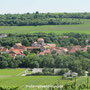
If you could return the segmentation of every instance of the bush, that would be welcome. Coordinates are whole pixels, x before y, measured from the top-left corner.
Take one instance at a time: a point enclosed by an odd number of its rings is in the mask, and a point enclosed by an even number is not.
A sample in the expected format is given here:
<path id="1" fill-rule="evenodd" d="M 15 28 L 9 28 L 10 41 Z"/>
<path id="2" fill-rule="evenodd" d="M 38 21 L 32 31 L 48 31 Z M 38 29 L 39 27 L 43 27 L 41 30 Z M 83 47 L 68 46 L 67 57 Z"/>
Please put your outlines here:
<path id="1" fill-rule="evenodd" d="M 44 74 L 45 73 L 48 72 L 46 73 L 50 72 L 48 73 L 54 73 L 54 69 L 50 68 L 45 68 L 42 70 Z"/>
<path id="2" fill-rule="evenodd" d="M 80 90 L 87 88 L 87 85 L 86 84 L 82 84 L 77 88 Z"/>
<path id="3" fill-rule="evenodd" d="M 68 69 L 62 69 L 56 74 L 58 75 L 62 75 L 70 70 Z"/>
<path id="4" fill-rule="evenodd" d="M 11 87 L 2 87 L 1 85 L 0 90 L 16 90 L 20 88 L 15 86 Z"/>

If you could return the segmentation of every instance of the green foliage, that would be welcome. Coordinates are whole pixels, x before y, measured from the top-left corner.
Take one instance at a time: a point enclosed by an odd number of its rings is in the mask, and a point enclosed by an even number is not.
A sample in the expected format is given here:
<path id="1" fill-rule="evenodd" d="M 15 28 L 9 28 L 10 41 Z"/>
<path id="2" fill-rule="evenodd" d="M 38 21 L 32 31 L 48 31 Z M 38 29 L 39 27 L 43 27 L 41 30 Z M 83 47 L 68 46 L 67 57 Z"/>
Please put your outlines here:
<path id="1" fill-rule="evenodd" d="M 30 53 L 28 51 L 24 51 L 24 53 L 26 56 Z"/>
<path id="2" fill-rule="evenodd" d="M 73 84 L 65 84 L 63 88 L 65 90 L 73 90 L 77 87 L 75 87 L 75 83 L 71 83 Z"/>
<path id="3" fill-rule="evenodd" d="M 90 48 L 88 48 L 87 52 L 90 53 Z"/>
<path id="4" fill-rule="evenodd" d="M 36 68 L 40 67 L 39 66 L 39 57 L 38 56 L 34 54 L 29 54 L 31 55 L 27 55 L 25 58 L 24 63 L 23 63 L 25 67 Z M 23 66 L 23 65 L 22 64 L 22 66 Z"/>
<path id="5" fill-rule="evenodd" d="M 80 20 L 85 23 L 84 24 L 80 24 L 76 25 L 77 24 L 73 25 L 48 25 L 34 26 L 0 26 L 0 33 L 6 33 L 10 34 L 8 33 L 17 34 L 15 33 L 20 34 L 25 34 L 36 33 L 40 32 L 45 33 L 53 33 L 51 32 L 58 34 L 68 33 L 72 32 L 77 33 L 83 33 L 90 34 L 90 19 L 88 20 L 84 19 Z"/>
<path id="6" fill-rule="evenodd" d="M 56 55 L 54 54 L 50 55 L 38 56 L 37 53 L 39 51 L 40 53 L 40 50 L 36 50 L 32 51 L 32 53 L 28 53 L 27 51 L 24 52 L 26 56 L 27 57 L 16 57 L 15 59 L 9 56 L 9 54 L 4 53 L 2 54 L 1 52 L 0 57 L 0 68 L 18 68 L 16 67 L 25 68 L 45 68 L 43 67 L 50 68 L 67 68 L 73 71 L 73 72 L 77 72 L 79 75 L 83 75 L 86 73 L 84 73 L 90 66 L 90 55 L 89 48 L 87 52 L 79 51 L 73 54 L 61 55 Z M 65 47 L 75 45 L 77 44 L 82 46 L 85 45 L 86 45 L 85 40 L 88 38 L 90 38 L 90 35 L 85 34 L 73 33 L 68 33 L 68 34 L 66 33 L 62 35 L 50 33 L 49 34 L 43 33 L 35 33 L 33 34 L 19 34 L 21 35 L 13 34 L 8 34 L 8 37 L 4 38 L 0 38 L 0 42 L 1 46 L 8 47 L 12 47 L 16 42 L 20 42 L 24 44 L 22 45 L 28 46 L 32 46 L 30 45 L 34 42 L 32 41 L 37 41 L 37 39 L 41 37 L 44 38 L 46 43 L 54 43 L 58 46 L 60 47 L 61 46 Z M 27 43 L 23 43 L 23 40 L 27 40 Z M 68 38 L 64 38 L 64 36 L 68 36 Z M 14 40 L 14 41 L 12 40 L 13 38 Z M 63 70 L 62 73 L 64 73 Z"/>
<path id="7" fill-rule="evenodd" d="M 65 33 L 63 35 L 51 33 L 47 34 L 48 33 L 35 33 L 33 34 L 8 34 L 8 37 L 4 38 L 0 38 L 0 42 L 1 46 L 7 47 L 11 48 L 9 47 L 12 47 L 15 43 L 20 42 L 24 45 L 27 46 L 31 46 L 33 42 L 33 41 L 37 41 L 37 39 L 41 37 L 44 38 L 45 42 L 48 43 L 54 43 L 58 46 L 64 46 L 62 47 L 67 46 L 79 45 L 83 46 L 81 45 L 86 45 L 85 40 L 88 38 L 90 38 L 90 35 L 85 34 L 73 33 L 67 33 L 69 34 Z M 38 53 L 36 52 L 40 50 L 35 50 L 37 51 L 32 51 L 32 53 L 35 52 L 33 53 Z M 64 36 L 68 36 L 70 38 L 64 38 Z M 88 42 L 87 44 L 89 44 Z"/>
<path id="8" fill-rule="evenodd" d="M 71 70 L 68 69 L 61 69 L 57 74 L 59 75 L 63 75 L 67 72 Z"/>
<path id="9" fill-rule="evenodd" d="M 78 89 L 80 90 L 88 88 L 87 87 L 87 85 L 86 84 L 83 84 L 79 85 Z"/>
<path id="10" fill-rule="evenodd" d="M 16 90 L 20 87 L 0 87 L 0 90 Z"/>
<path id="11" fill-rule="evenodd" d="M 20 73 L 25 71 L 26 70 L 21 68 L 15 69 L 17 68 L 13 69 L 0 69 L 0 75 L 3 76 L 14 76 L 19 74 Z"/>
<path id="12" fill-rule="evenodd" d="M 66 84 L 71 85 L 67 87 L 72 89 L 70 90 L 75 90 L 74 87 L 75 89 L 75 82 L 74 84 L 75 80 L 74 79 L 70 80 L 66 80 L 62 79 L 64 80 L 60 79 L 63 77 L 59 76 L 47 76 L 49 75 L 45 76 L 40 75 L 34 76 L 20 76 L 24 73 L 25 69 L 0 69 L 0 86 L 4 88 L 11 87 L 9 88 L 14 88 L 18 86 L 19 88 L 15 90 L 24 90 L 22 89 L 27 90 L 31 90 L 35 89 L 38 90 L 35 88 L 30 89 L 32 88 L 26 88 L 26 85 L 30 85 L 28 86 L 33 85 L 49 85 L 58 86 L 62 85 L 65 86 Z M 90 90 L 90 82 L 88 82 L 88 87 L 89 85 L 88 89 L 86 86 L 87 80 L 87 77 L 77 77 L 76 84 L 77 89 L 76 90 L 79 90 L 79 86 L 85 85 L 86 88 L 80 90 Z M 62 90 L 67 90 L 65 89 L 59 89 Z M 89 81 L 90 79 L 90 77 L 88 77 Z M 40 88 L 39 90 L 44 90 Z M 19 76 L 16 75 L 19 74 Z M 69 90 L 71 89 L 66 89 Z"/>
<path id="13" fill-rule="evenodd" d="M 75 24 L 81 24 L 82 23 L 80 19 L 86 19 L 90 19 L 89 16 L 90 18 L 90 14 L 88 12 L 87 14 L 81 13 L 39 13 L 37 10 L 37 12 L 32 14 L 28 13 L 24 14 L 8 14 L 0 15 L 0 26 L 29 26 L 34 25 L 32 26 L 43 25 L 65 25 L 68 24 L 66 25 Z"/>

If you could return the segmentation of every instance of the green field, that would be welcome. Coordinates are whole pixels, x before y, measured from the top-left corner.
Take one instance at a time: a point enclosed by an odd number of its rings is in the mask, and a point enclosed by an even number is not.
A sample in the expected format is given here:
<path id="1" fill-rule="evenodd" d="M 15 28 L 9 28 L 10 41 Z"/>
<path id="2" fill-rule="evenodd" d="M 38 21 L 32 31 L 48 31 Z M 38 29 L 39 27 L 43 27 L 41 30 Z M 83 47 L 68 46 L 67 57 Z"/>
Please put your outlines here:
<path id="1" fill-rule="evenodd" d="M 23 75 L 22 71 L 23 72 L 26 70 L 24 69 L 0 69 L 0 86 L 6 87 L 19 86 L 21 88 L 25 87 L 25 85 L 55 85 L 53 84 L 57 83 L 58 79 L 62 78 L 59 76 L 21 76 L 21 74 L 19 76 L 19 73 L 22 73 Z"/>
<path id="2" fill-rule="evenodd" d="M 20 73 L 25 71 L 25 69 L 0 69 L 0 76 L 3 75 L 1 76 L 6 75 L 6 76 L 9 75 L 16 75 Z"/>
<path id="3" fill-rule="evenodd" d="M 0 86 L 10 87 L 13 86 L 19 86 L 20 88 L 24 88 L 22 87 L 26 88 L 21 90 L 31 90 L 24 87 L 27 85 L 51 85 L 58 84 L 63 85 L 69 83 L 74 82 L 74 80 L 63 80 L 62 81 L 61 76 L 20 76 L 24 73 L 25 69 L 0 69 Z M 72 32 L 77 33 L 83 33 L 90 34 L 90 20 L 84 20 L 84 24 L 76 25 L 53 25 L 37 26 L 0 26 L 0 33 L 11 33 L 24 34 L 35 33 L 40 32 L 51 33 L 55 33 L 60 34 Z M 77 83 L 78 85 L 81 84 L 88 82 L 86 80 L 88 79 L 85 77 L 79 77 L 77 79 Z M 90 78 L 89 76 L 89 80 L 90 82 Z M 89 81 L 89 85 L 90 87 L 90 83 Z"/>
<path id="4" fill-rule="evenodd" d="M 25 71 L 25 69 L 0 69 L 0 86 L 9 87 L 15 86 L 19 86 L 21 88 L 26 88 L 21 90 L 31 90 L 27 88 L 24 87 L 27 85 L 52 85 L 56 84 L 63 85 L 69 83 L 74 82 L 74 80 L 63 80 L 62 81 L 61 76 L 22 76 L 17 74 L 21 73 Z M 80 84 L 82 84 L 87 82 L 87 78 L 85 77 L 79 77 L 77 78 L 77 82 L 78 86 Z M 9 75 L 8 77 L 6 76 Z M 90 81 L 90 76 L 89 79 Z M 16 76 L 17 75 L 19 76 Z M 89 84 L 90 86 L 90 83 Z"/>
<path id="5" fill-rule="evenodd" d="M 24 34 L 35 33 L 39 32 L 52 33 L 56 33 L 60 34 L 72 32 L 77 33 L 83 33 L 90 34 L 90 20 L 83 20 L 84 24 L 74 25 L 52 25 L 38 26 L 0 26 L 0 33 L 13 33 Z"/>

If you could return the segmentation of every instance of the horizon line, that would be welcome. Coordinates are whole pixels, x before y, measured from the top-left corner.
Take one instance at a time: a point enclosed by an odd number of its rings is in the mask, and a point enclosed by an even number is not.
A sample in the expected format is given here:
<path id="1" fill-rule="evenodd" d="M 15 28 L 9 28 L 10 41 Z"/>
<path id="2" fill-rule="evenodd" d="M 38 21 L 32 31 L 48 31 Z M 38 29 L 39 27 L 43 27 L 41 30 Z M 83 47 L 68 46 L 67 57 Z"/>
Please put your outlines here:
<path id="1" fill-rule="evenodd" d="M 37 11 L 33 12 L 29 12 L 21 13 L 22 12 L 13 13 L 7 12 L 9 13 L 0 13 L 1 14 L 25 14 L 29 13 L 32 14 L 37 12 L 42 13 L 90 13 L 90 12 L 83 12 L 85 11 L 78 12 L 74 11 L 76 12 L 42 12 Z"/>

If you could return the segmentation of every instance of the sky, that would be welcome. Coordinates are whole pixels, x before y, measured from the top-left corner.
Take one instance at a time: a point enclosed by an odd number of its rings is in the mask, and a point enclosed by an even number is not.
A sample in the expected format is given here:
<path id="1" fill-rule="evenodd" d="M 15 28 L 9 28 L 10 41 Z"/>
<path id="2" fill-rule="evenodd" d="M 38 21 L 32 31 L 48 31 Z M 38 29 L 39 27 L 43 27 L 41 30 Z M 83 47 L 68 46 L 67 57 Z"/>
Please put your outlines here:
<path id="1" fill-rule="evenodd" d="M 41 13 L 52 12 L 90 12 L 90 0 L 0 0 L 0 14 L 11 13 L 11 14 L 20 13 L 28 13 L 26 12 L 32 13 L 38 11 Z"/>

